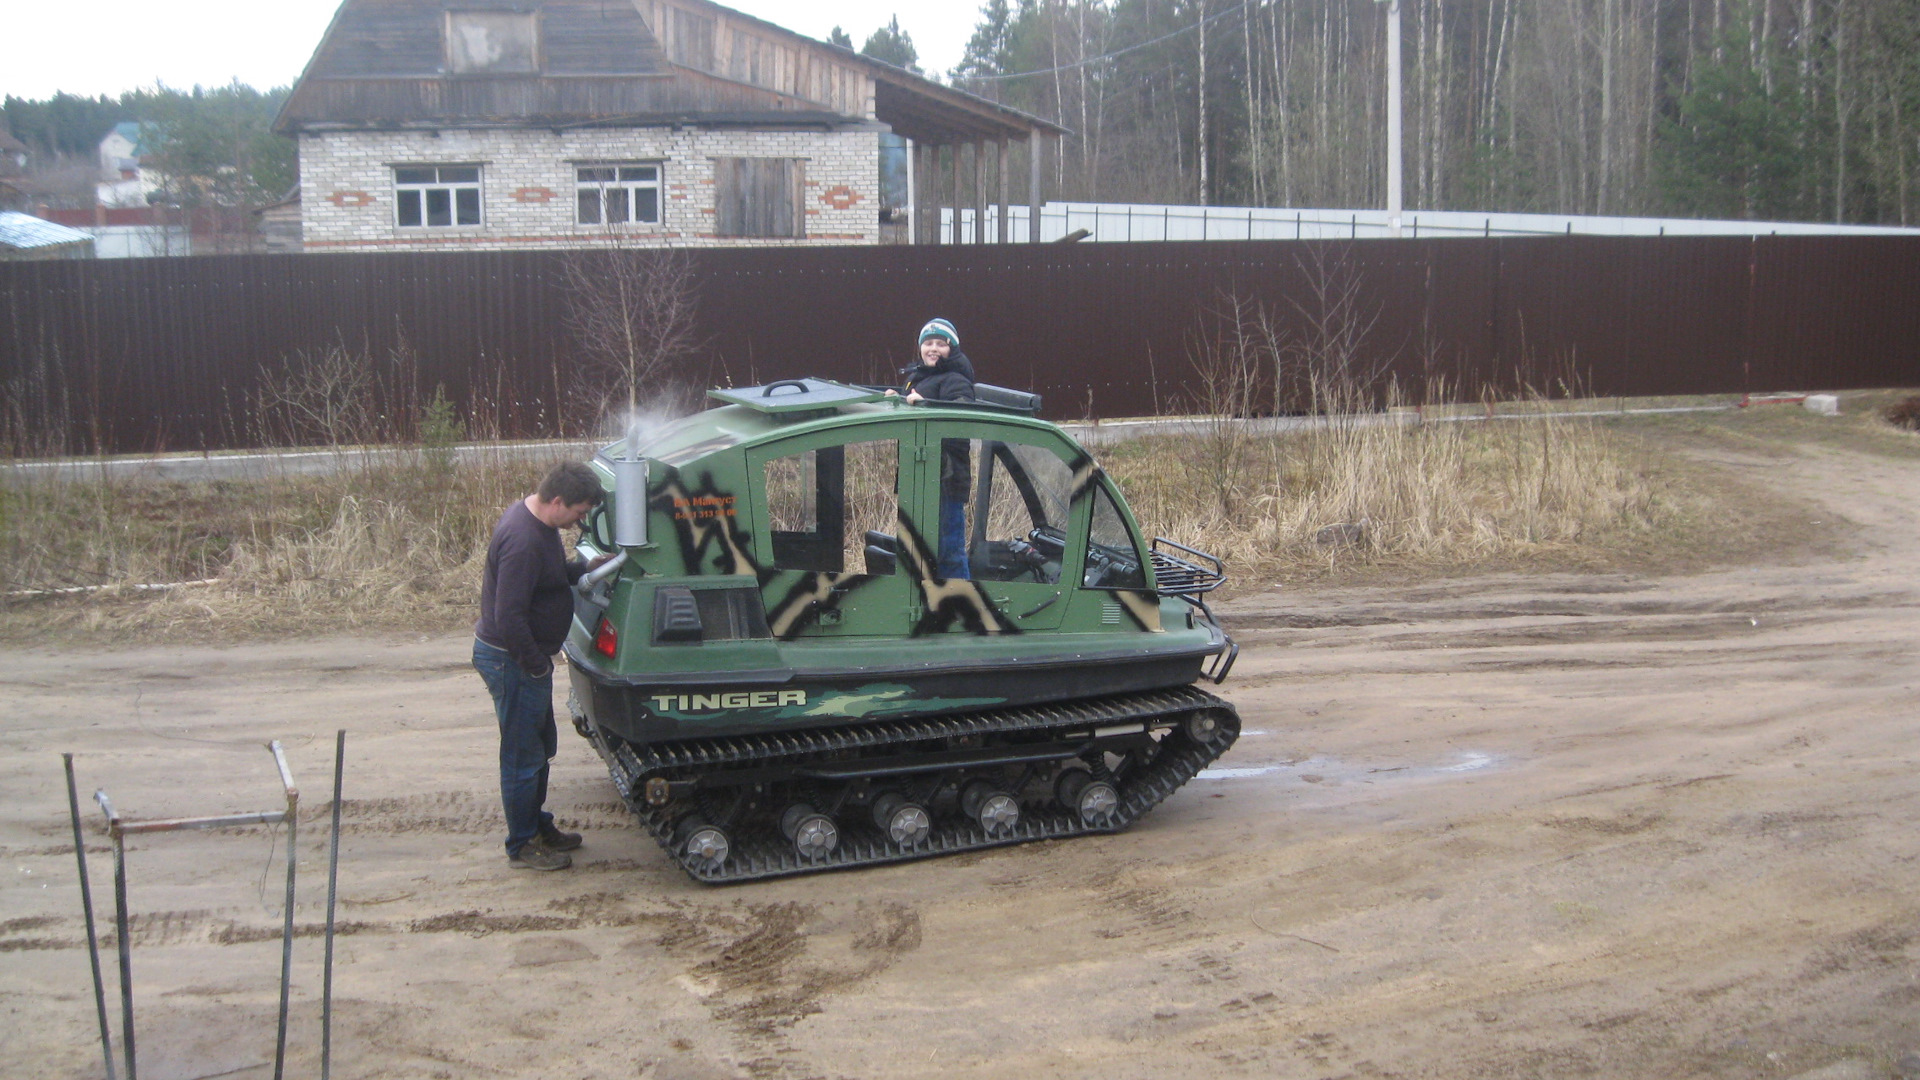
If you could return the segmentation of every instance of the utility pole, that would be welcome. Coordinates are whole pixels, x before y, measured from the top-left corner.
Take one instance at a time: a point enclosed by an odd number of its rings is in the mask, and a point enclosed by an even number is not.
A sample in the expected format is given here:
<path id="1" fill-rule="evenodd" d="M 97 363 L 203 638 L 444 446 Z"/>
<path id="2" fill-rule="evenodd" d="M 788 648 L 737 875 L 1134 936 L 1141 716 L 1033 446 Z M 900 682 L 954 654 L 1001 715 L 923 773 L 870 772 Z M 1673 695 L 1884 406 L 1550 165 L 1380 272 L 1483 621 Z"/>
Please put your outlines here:
<path id="1" fill-rule="evenodd" d="M 1403 195 L 1401 55 L 1402 45 L 1400 0 L 1376 0 L 1387 4 L 1388 12 L 1387 41 L 1388 124 L 1387 143 L 1387 203 L 1389 235 L 1398 239 L 1402 234 Z"/>
<path id="2" fill-rule="evenodd" d="M 1210 205 L 1209 192 L 1209 156 L 1208 139 L 1209 135 L 1207 91 L 1207 23 L 1206 0 L 1199 0 L 1198 43 L 1198 95 L 1197 146 L 1199 193 L 1199 201 L 1202 206 Z"/>

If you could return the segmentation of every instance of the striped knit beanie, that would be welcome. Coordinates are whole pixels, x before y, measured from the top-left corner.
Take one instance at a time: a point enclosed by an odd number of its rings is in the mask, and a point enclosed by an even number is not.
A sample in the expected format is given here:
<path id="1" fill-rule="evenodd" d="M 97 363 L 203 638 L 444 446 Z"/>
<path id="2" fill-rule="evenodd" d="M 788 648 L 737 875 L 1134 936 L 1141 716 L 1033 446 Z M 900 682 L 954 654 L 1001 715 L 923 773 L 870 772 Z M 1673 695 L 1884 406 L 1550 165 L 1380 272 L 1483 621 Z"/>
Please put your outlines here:
<path id="1" fill-rule="evenodd" d="M 919 334 L 916 343 L 923 342 L 931 337 L 943 337 L 952 345 L 957 347 L 960 343 L 957 331 L 949 321 L 942 318 L 935 318 L 924 325 Z"/>

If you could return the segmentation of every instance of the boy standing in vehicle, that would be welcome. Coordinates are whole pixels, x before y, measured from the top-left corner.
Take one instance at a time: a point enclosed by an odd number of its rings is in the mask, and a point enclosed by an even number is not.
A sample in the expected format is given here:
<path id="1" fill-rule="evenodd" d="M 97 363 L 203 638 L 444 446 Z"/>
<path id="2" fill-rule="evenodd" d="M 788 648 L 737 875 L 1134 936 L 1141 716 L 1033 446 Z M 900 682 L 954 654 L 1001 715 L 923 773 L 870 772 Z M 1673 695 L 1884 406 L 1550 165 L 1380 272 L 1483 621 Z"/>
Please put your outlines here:
<path id="1" fill-rule="evenodd" d="M 922 327 L 918 340 L 920 362 L 901 371 L 906 376 L 905 399 L 908 403 L 960 401 L 975 402 L 973 365 L 960 349 L 957 331 L 947 319 L 935 318 Z M 940 549 L 937 573 L 944 579 L 970 579 L 966 540 L 966 502 L 971 485 L 970 454 L 967 439 L 943 439 L 942 448 L 940 519 Z"/>
<path id="2" fill-rule="evenodd" d="M 572 617 L 571 585 L 610 556 L 603 556 L 590 565 L 579 559 L 566 561 L 559 530 L 577 525 L 605 498 L 598 478 L 585 463 L 567 461 L 550 471 L 534 493 L 508 507 L 495 527 L 487 554 L 472 661 L 493 696 L 500 733 L 500 783 L 508 831 L 506 849 L 512 867 L 553 871 L 571 866 L 569 851 L 582 845 L 580 834 L 560 831 L 545 808 L 550 759 L 558 752 L 553 705 L 553 656 L 560 650 Z"/>

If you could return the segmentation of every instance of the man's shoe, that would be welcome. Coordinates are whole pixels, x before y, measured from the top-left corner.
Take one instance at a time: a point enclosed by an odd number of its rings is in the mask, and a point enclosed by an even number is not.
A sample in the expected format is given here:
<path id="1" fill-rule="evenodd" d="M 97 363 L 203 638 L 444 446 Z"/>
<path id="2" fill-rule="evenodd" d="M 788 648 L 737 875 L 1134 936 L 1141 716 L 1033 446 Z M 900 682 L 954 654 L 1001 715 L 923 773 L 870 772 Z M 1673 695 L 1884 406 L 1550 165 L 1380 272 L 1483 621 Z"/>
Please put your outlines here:
<path id="1" fill-rule="evenodd" d="M 571 857 L 564 853 L 551 850 L 537 837 L 524 844 L 520 851 L 510 857 L 510 867 L 517 869 L 528 869 L 544 871 L 552 871 L 565 869 L 571 866 Z"/>
<path id="2" fill-rule="evenodd" d="M 538 832 L 538 840 L 551 852 L 565 852 L 575 850 L 582 846 L 583 840 L 582 834 L 562 831 L 550 823 L 543 823 Z"/>

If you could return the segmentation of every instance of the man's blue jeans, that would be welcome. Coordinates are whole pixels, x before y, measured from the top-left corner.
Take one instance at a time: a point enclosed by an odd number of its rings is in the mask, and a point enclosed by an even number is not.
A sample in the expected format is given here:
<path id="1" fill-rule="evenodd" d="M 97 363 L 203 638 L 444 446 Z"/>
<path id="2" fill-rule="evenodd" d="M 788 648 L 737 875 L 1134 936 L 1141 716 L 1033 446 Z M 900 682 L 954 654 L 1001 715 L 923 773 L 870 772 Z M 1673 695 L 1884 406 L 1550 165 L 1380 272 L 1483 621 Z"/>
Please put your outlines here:
<path id="1" fill-rule="evenodd" d="M 526 674 L 510 653 L 475 639 L 472 662 L 493 696 L 500 734 L 499 768 L 502 800 L 508 827 L 506 849 L 510 858 L 554 819 L 544 809 L 551 758 L 557 753 L 557 731 L 553 707 L 553 673 L 536 678 Z"/>

